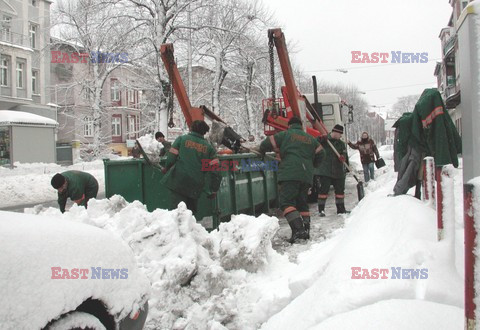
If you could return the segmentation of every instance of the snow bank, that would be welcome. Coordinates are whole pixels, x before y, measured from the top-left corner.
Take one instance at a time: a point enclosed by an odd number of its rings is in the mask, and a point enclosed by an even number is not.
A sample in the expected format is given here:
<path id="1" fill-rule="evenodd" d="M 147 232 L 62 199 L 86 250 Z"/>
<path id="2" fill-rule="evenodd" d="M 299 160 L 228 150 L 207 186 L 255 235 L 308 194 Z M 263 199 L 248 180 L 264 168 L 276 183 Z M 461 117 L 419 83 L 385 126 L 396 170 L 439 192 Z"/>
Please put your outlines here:
<path id="1" fill-rule="evenodd" d="M 51 179 L 54 174 L 70 170 L 78 170 L 87 172 L 93 175 L 97 180 L 99 184 L 99 194 L 104 194 L 104 168 L 102 159 L 90 162 L 83 162 L 66 167 L 51 163 L 35 163 L 27 164 L 15 163 L 15 168 L 11 169 L 10 168 L 0 167 L 0 202 L 0 207 L 38 203 L 55 200 L 57 199 L 57 193 L 50 183 Z"/>
<path id="2" fill-rule="evenodd" d="M 393 299 L 378 302 L 358 309 L 353 311 L 334 316 L 326 320 L 317 326 L 311 328 L 308 330 L 349 330 L 366 329 L 373 330 L 396 329 L 424 330 L 427 329 L 461 329 L 460 325 L 463 323 L 464 311 L 460 308 L 426 301 L 414 300 L 405 300 Z"/>
<path id="3" fill-rule="evenodd" d="M 436 212 L 422 202 L 410 196 L 386 197 L 394 182 L 394 172 L 390 172 L 374 183 L 379 185 L 374 191 L 370 191 L 354 210 L 346 222 L 345 229 L 332 239 L 313 246 L 311 250 L 299 256 L 300 261 L 299 269 L 306 269 L 308 273 L 300 273 L 290 279 L 291 284 L 306 289 L 283 310 L 271 318 L 263 325 L 262 329 L 307 329 L 315 326 L 335 315 L 352 311 L 385 300 L 394 299 L 411 299 L 424 300 L 463 308 L 463 283 L 455 268 L 455 263 L 448 242 L 436 242 Z M 352 267 L 359 267 L 363 269 L 389 269 L 389 279 L 353 279 Z M 392 267 L 400 267 L 404 269 L 428 269 L 428 279 L 392 279 Z M 452 318 L 458 319 L 454 308 L 450 309 Z M 394 323 L 397 328 L 404 322 Z M 456 327 L 461 328 L 461 322 Z"/>
<path id="4" fill-rule="evenodd" d="M 263 329 L 306 329 L 318 326 L 336 326 L 341 318 L 353 323 L 362 315 L 368 319 L 388 322 L 388 327 L 413 327 L 411 318 L 420 317 L 419 324 L 431 322 L 431 316 L 419 311 L 442 315 L 449 326 L 461 328 L 463 322 L 458 322 L 458 308 L 463 307 L 463 282 L 457 271 L 463 268 L 462 242 L 460 220 L 456 219 L 456 262 L 448 242 L 436 242 L 436 213 L 431 207 L 410 196 L 387 197 L 396 181 L 389 150 L 382 150 L 381 154 L 388 165 L 376 172 L 376 179 L 368 183 L 365 197 L 346 220 L 346 225 L 326 240 L 312 246 L 296 258 L 297 263 L 289 262 L 287 254 L 281 255 L 272 249 L 270 240 L 278 229 L 278 219 L 264 215 L 258 218 L 242 215 L 234 216 L 231 222 L 222 224 L 217 232 L 207 233 L 194 219 L 183 203 L 174 211 L 156 210 L 150 214 L 140 202 L 127 203 L 122 197 L 115 196 L 108 200 L 91 200 L 88 211 L 75 205 L 63 215 L 56 209 L 32 209 L 28 211 L 63 219 L 88 223 L 109 230 L 127 242 L 135 253 L 138 265 L 145 271 L 152 284 L 152 292 L 146 329 L 259 329 L 263 324 Z M 352 279 L 352 267 L 389 269 L 391 274 L 391 267 L 428 270 L 428 279 Z M 454 169 L 455 200 L 455 215 L 461 207 L 461 170 Z M 395 310 L 406 318 L 380 318 L 382 308 L 389 312 Z M 437 322 L 433 322 L 425 328 L 437 329 Z"/>
<path id="5" fill-rule="evenodd" d="M 127 203 L 121 196 L 114 196 L 109 200 L 91 200 L 88 210 L 75 205 L 63 215 L 55 208 L 41 209 L 27 209 L 28 212 L 94 225 L 112 232 L 130 245 L 136 256 L 139 267 L 143 269 L 152 283 L 149 316 L 146 329 L 211 329 L 256 329 L 272 315 L 285 306 L 292 299 L 287 278 L 292 274 L 295 265 L 290 263 L 287 257 L 281 256 L 272 249 L 271 240 L 278 229 L 278 219 L 264 215 L 257 218 L 244 215 L 237 215 L 228 223 L 222 223 L 218 231 L 208 233 L 195 219 L 182 202 L 176 210 L 170 211 L 158 209 L 151 213 L 139 202 Z"/>

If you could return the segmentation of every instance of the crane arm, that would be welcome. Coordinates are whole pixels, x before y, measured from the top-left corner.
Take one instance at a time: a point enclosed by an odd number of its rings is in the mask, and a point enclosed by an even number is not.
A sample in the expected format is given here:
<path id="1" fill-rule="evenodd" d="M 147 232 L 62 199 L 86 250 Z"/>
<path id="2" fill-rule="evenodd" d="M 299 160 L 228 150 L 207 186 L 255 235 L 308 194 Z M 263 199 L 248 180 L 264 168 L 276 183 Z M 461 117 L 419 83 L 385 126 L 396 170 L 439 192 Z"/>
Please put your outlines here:
<path id="1" fill-rule="evenodd" d="M 192 107 L 185 88 L 174 58 L 174 51 L 173 44 L 169 43 L 170 44 L 162 44 L 160 48 L 161 57 L 174 90 L 188 126 L 190 128 L 193 121 L 198 120 L 204 120 L 205 115 L 211 119 L 224 123 L 224 121 L 211 111 L 204 106 L 199 107 Z"/>

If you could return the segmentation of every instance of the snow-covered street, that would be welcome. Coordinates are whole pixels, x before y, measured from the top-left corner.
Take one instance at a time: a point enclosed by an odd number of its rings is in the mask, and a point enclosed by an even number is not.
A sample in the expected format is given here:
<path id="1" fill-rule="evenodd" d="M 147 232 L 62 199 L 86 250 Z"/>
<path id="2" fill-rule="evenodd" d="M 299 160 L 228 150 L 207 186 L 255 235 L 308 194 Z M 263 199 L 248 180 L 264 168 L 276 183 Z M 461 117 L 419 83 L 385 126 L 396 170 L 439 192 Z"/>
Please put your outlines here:
<path id="1" fill-rule="evenodd" d="M 64 215 L 55 207 L 38 207 L 25 209 L 25 213 L 41 215 L 64 221 L 82 222 L 107 230 L 130 246 L 136 258 L 138 267 L 145 272 L 151 283 L 147 329 L 404 329 L 460 329 L 463 325 L 463 265 L 461 203 L 455 202 L 456 233 L 442 242 L 436 242 L 436 213 L 432 207 L 410 196 L 388 197 L 396 178 L 392 166 L 392 151 L 385 150 L 381 153 L 388 164 L 376 173 L 378 178 L 367 185 L 365 198 L 355 206 L 357 199 L 354 178 L 347 179 L 347 208 L 353 209 L 350 215 L 333 216 L 335 209 L 332 195 L 327 203 L 327 217 L 319 218 L 315 203 L 310 205 L 313 212 L 311 241 L 292 245 L 285 242 L 290 232 L 284 219 L 263 215 L 257 218 L 245 215 L 234 216 L 230 222 L 221 224 L 219 230 L 209 233 L 196 221 L 182 203 L 175 211 L 157 210 L 151 213 L 139 202 L 128 203 L 120 196 L 90 201 L 88 210 L 74 205 Z M 42 191 L 43 184 L 49 195 L 54 195 L 47 182 L 38 181 L 29 189 Z M 373 269 L 387 269 L 386 278 L 374 278 Z M 456 189 L 461 189 L 461 169 L 455 169 Z M 18 213 L 2 212 L 0 218 L 14 220 Z M 409 278 L 409 271 L 422 271 L 428 275 Z M 353 152 L 353 164 L 359 161 Z M 359 267 L 360 272 L 354 272 L 353 267 Z M 395 277 L 397 269 L 402 275 Z M 372 278 L 364 277 L 366 271 Z"/>

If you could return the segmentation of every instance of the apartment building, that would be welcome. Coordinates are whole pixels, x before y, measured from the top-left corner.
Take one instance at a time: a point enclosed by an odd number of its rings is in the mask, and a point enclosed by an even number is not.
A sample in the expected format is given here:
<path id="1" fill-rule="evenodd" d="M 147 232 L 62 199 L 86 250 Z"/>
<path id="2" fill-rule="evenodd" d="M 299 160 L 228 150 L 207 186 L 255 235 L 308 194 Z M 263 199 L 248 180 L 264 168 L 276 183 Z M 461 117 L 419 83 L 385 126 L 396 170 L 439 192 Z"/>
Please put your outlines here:
<path id="1" fill-rule="evenodd" d="M 14 161 L 30 161 L 55 162 L 55 130 L 56 110 L 50 103 L 50 95 L 47 91 L 48 83 L 50 79 L 50 68 L 48 44 L 50 32 L 50 6 L 52 2 L 48 0 L 0 0 L 0 112 L 5 111 L 0 117 L 5 119 L 0 123 L 0 165 L 12 165 Z M 30 142 L 33 138 L 36 143 L 36 149 L 32 151 Z M 44 123 L 49 123 L 47 129 Z"/>
<path id="2" fill-rule="evenodd" d="M 92 55 L 84 51 L 81 47 L 52 38 L 51 59 L 51 96 L 52 102 L 58 105 L 58 120 L 59 124 L 58 139 L 58 144 L 72 144 L 80 148 L 88 154 L 89 145 L 93 144 L 94 134 L 94 91 L 89 87 L 94 81 Z M 127 156 L 129 148 L 133 147 L 134 141 L 139 135 L 141 113 L 140 102 L 143 92 L 133 87 L 135 83 L 132 78 L 134 69 L 127 64 L 117 65 L 109 62 L 97 64 L 100 70 L 105 70 L 107 66 L 116 66 L 108 75 L 102 89 L 101 103 L 100 134 L 102 144 L 106 145 L 115 152 Z"/>
<path id="3" fill-rule="evenodd" d="M 448 0 L 453 9 L 447 26 L 440 31 L 439 37 L 441 41 L 442 57 L 442 62 L 437 62 L 434 73 L 437 78 L 437 86 L 444 100 L 446 106 L 461 136 L 462 132 L 461 112 L 457 107 L 461 100 L 461 87 L 459 81 L 458 59 L 457 54 L 459 46 L 457 38 L 457 21 L 463 11 L 471 0 Z"/>
<path id="4" fill-rule="evenodd" d="M 0 15 L 0 110 L 15 110 L 28 112 L 55 119 L 55 109 L 49 106 L 50 100 L 47 86 L 50 79 L 50 63 L 48 46 L 50 23 L 50 10 L 51 0 L 1 0 Z"/>

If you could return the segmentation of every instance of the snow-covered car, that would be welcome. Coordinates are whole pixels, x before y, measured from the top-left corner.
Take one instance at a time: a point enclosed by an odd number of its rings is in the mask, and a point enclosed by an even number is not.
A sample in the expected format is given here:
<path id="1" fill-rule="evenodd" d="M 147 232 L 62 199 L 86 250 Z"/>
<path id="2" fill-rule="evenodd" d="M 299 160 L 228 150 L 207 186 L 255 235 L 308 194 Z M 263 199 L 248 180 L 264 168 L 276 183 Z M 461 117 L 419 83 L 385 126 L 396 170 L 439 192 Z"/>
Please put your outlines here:
<path id="1" fill-rule="evenodd" d="M 7 329 L 63 329 L 142 329 L 148 313 L 148 297 L 150 290 L 149 280 L 137 267 L 132 251 L 122 240 L 106 230 L 78 222 L 58 219 L 43 216 L 0 211 L 0 284 L 2 295 L 0 302 L 0 329 Z"/>

